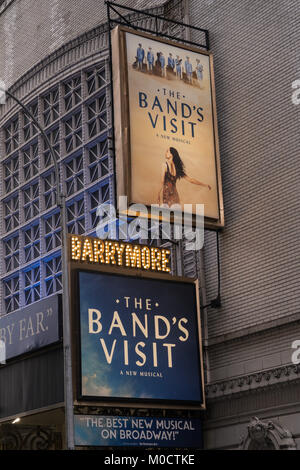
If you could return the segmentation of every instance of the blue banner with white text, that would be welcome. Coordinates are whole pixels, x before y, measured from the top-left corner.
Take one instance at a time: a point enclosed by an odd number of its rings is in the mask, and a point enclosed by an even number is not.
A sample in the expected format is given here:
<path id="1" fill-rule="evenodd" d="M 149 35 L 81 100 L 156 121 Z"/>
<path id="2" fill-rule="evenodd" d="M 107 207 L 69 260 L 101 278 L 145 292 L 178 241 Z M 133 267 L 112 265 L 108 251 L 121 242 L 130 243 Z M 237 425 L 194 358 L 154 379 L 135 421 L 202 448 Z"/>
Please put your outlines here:
<path id="1" fill-rule="evenodd" d="M 43 347 L 59 341 L 61 337 L 60 332 L 60 299 L 59 295 L 54 295 L 17 311 L 0 317 L 0 344 L 1 350 L 0 363 L 4 363 L 9 359 L 22 355 L 22 354 L 34 351 Z"/>
<path id="2" fill-rule="evenodd" d="M 109 446 L 132 446 L 139 447 L 144 446 L 155 447 L 202 448 L 202 428 L 200 419 L 137 417 L 111 416 L 83 415 L 75 415 L 75 446 L 98 446 L 102 447 Z"/>

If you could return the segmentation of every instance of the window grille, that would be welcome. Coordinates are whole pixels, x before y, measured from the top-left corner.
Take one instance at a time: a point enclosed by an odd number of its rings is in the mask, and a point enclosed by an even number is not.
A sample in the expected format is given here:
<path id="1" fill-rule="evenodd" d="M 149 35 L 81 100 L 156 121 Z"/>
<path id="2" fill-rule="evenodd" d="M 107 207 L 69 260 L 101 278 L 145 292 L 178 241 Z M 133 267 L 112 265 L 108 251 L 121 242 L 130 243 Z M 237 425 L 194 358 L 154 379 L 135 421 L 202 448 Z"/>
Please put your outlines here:
<path id="1" fill-rule="evenodd" d="M 32 137 L 37 134 L 37 129 L 35 125 L 32 121 L 32 120 L 27 114 L 23 113 L 23 137 L 25 142 L 29 140 Z M 38 103 L 34 103 L 33 105 L 29 106 L 28 107 L 32 114 L 37 120 L 38 118 Z"/>
<path id="2" fill-rule="evenodd" d="M 64 125 L 65 129 L 65 148 L 67 154 L 82 144 L 82 115 L 81 111 L 80 111 L 72 115 L 66 120 Z"/>
<path id="3" fill-rule="evenodd" d="M 43 189 L 44 205 L 45 209 L 48 209 L 55 205 L 56 197 L 56 186 L 55 173 L 53 170 L 52 172 L 43 177 Z"/>
<path id="4" fill-rule="evenodd" d="M 6 280 L 5 279 L 3 283 L 4 287 L 4 299 L 5 313 L 9 313 L 19 308 L 20 301 L 19 294 L 20 296 L 19 289 L 20 289 L 19 284 L 19 277 L 18 275 Z"/>
<path id="5" fill-rule="evenodd" d="M 100 204 L 108 201 L 109 199 L 109 184 L 108 182 L 103 185 L 94 189 L 89 192 L 90 219 L 92 228 L 95 228 L 99 220 L 97 216 L 97 209 Z"/>
<path id="6" fill-rule="evenodd" d="M 6 233 L 12 230 L 18 226 L 19 224 L 19 197 L 18 195 L 14 195 L 9 199 L 4 202 L 4 217 Z"/>
<path id="7" fill-rule="evenodd" d="M 46 127 L 54 121 L 59 118 L 59 88 L 57 87 L 56 89 L 52 90 L 43 97 L 43 116 L 44 126 Z"/>
<path id="8" fill-rule="evenodd" d="M 40 289 L 40 265 L 38 264 L 23 272 L 24 280 L 24 287 L 25 305 L 28 305 L 40 299 L 41 292 Z"/>
<path id="9" fill-rule="evenodd" d="M 62 277 L 61 273 L 62 267 L 61 256 L 57 256 L 45 261 L 44 265 L 45 271 L 45 287 L 46 295 L 50 295 L 62 289 Z"/>
<path id="10" fill-rule="evenodd" d="M 84 202 L 84 198 L 73 201 L 67 205 L 67 218 L 68 232 L 74 234 L 83 234 L 85 230 L 85 219 Z"/>
<path id="11" fill-rule="evenodd" d="M 5 268 L 6 272 L 12 271 L 13 270 L 19 267 L 19 236 L 18 234 L 11 237 L 11 238 L 4 241 L 4 254 Z"/>
<path id="12" fill-rule="evenodd" d="M 56 206 L 56 178 L 50 151 L 43 137 L 39 135 L 31 119 L 20 110 L 0 128 L 2 143 L 2 181 L 0 188 L 3 219 L 1 234 L 2 258 L 2 308 L 0 314 L 12 312 L 61 289 L 61 263 L 60 258 L 61 238 L 60 215 L 59 210 Z M 97 217 L 96 213 L 98 205 L 109 200 L 111 193 L 111 182 L 112 162 L 108 150 L 107 130 L 108 114 L 106 95 L 107 77 L 106 64 L 102 62 L 58 83 L 34 98 L 29 107 L 34 116 L 40 119 L 56 156 L 67 200 L 67 224 L 69 232 L 80 234 L 89 233 L 97 226 Z"/>
<path id="13" fill-rule="evenodd" d="M 23 234 L 24 238 L 24 255 L 25 263 L 29 262 L 36 258 L 40 255 L 40 234 L 39 225 L 35 225 L 33 226 L 28 228 L 24 230 Z"/>
<path id="14" fill-rule="evenodd" d="M 64 82 L 63 90 L 64 92 L 64 97 L 65 111 L 68 111 L 81 102 L 82 97 L 81 82 L 81 76 L 77 76 L 70 79 Z"/>
<path id="15" fill-rule="evenodd" d="M 91 138 L 107 129 L 107 120 L 106 99 L 106 95 L 104 94 L 99 97 L 87 105 L 87 122 L 88 132 L 89 138 Z"/>
<path id="16" fill-rule="evenodd" d="M 60 156 L 60 138 L 59 127 L 56 127 L 47 133 L 48 138 L 55 155 L 58 160 Z M 44 140 L 44 167 L 47 167 L 53 164 L 51 155 L 47 144 Z"/>
<path id="17" fill-rule="evenodd" d="M 106 77 L 106 73 L 105 66 L 106 65 L 102 64 L 101 65 L 90 70 L 86 72 L 86 76 L 87 88 L 88 94 L 90 95 L 107 84 Z"/>
<path id="18" fill-rule="evenodd" d="M 94 182 L 108 174 L 110 170 L 109 165 L 108 149 L 107 140 L 105 140 L 98 143 L 89 149 L 88 153 L 88 157 L 89 175 L 90 182 Z"/>
<path id="19" fill-rule="evenodd" d="M 35 143 L 26 148 L 23 152 L 23 168 L 24 180 L 26 181 L 28 180 L 37 174 L 39 170 L 38 151 L 38 144 L 36 141 Z"/>
<path id="20" fill-rule="evenodd" d="M 10 154 L 13 151 L 18 148 L 19 144 L 19 124 L 18 117 L 15 117 L 4 129 L 4 139 L 6 154 Z"/>
<path id="21" fill-rule="evenodd" d="M 39 186 L 38 182 L 37 182 L 23 190 L 24 213 L 24 220 L 27 221 L 31 219 L 39 214 Z"/>
<path id="22" fill-rule="evenodd" d="M 83 155 L 81 154 L 69 160 L 65 164 L 65 175 L 66 193 L 67 197 L 83 189 L 84 185 L 83 162 Z"/>
<path id="23" fill-rule="evenodd" d="M 48 252 L 60 246 L 61 244 L 61 238 L 60 215 L 58 212 L 44 218 L 44 222 L 45 244 L 45 248 L 47 252 Z"/>
<path id="24" fill-rule="evenodd" d="M 19 156 L 17 153 L 16 155 L 3 163 L 4 175 L 4 189 L 5 193 L 7 193 L 13 190 L 18 186 L 19 182 Z"/>

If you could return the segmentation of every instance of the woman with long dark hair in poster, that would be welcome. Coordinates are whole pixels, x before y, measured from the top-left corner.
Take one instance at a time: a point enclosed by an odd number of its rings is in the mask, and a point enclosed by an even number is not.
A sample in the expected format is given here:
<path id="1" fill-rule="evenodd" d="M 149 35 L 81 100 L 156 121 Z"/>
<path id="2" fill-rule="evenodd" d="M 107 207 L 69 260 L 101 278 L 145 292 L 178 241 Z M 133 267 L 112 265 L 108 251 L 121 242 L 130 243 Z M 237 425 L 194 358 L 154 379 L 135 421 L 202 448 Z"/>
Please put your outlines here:
<path id="1" fill-rule="evenodd" d="M 158 204 L 164 203 L 170 207 L 174 204 L 180 204 L 180 200 L 179 195 L 177 191 L 176 184 L 177 180 L 183 178 L 189 182 L 193 184 L 208 188 L 210 191 L 211 189 L 210 185 L 201 182 L 196 179 L 191 177 L 186 174 L 184 165 L 181 159 L 177 150 L 173 147 L 169 147 L 166 152 L 165 157 L 166 161 L 162 167 L 162 174 L 161 187 L 159 191 L 158 198 Z"/>

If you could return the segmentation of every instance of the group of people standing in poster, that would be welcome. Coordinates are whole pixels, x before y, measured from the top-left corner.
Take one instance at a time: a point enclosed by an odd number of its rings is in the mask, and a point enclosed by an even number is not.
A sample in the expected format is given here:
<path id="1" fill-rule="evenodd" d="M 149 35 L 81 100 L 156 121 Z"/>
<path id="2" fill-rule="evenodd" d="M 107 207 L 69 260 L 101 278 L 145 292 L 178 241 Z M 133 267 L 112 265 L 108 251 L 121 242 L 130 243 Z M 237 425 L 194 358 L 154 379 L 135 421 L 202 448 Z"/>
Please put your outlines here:
<path id="1" fill-rule="evenodd" d="M 178 55 L 174 56 L 170 52 L 167 59 L 162 52 L 157 52 L 155 57 L 152 47 L 149 47 L 146 54 L 145 50 L 140 42 L 139 42 L 136 54 L 136 59 L 134 66 L 137 70 L 149 72 L 167 78 L 170 74 L 174 75 L 177 79 L 182 80 L 190 84 L 196 84 L 201 87 L 203 79 L 203 65 L 201 64 L 199 59 L 196 59 L 196 64 L 194 67 L 189 56 L 186 57 L 185 61 Z"/>

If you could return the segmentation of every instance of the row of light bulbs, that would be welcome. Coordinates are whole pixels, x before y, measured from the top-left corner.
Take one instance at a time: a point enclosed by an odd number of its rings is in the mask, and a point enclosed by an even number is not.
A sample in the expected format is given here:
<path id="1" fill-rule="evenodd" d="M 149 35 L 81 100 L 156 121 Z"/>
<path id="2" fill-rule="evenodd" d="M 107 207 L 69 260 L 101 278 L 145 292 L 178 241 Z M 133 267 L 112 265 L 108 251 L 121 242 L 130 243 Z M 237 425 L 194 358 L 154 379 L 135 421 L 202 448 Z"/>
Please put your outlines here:
<path id="1" fill-rule="evenodd" d="M 135 245 L 128 243 L 121 243 L 114 241 L 105 241 L 90 237 L 71 236 L 71 261 L 77 261 L 124 266 L 123 257 L 125 253 L 125 266 L 129 267 L 155 271 L 170 272 L 169 262 L 170 250 L 154 247 L 150 248 L 146 246 Z"/>

